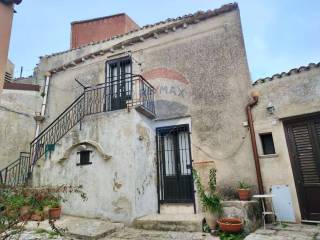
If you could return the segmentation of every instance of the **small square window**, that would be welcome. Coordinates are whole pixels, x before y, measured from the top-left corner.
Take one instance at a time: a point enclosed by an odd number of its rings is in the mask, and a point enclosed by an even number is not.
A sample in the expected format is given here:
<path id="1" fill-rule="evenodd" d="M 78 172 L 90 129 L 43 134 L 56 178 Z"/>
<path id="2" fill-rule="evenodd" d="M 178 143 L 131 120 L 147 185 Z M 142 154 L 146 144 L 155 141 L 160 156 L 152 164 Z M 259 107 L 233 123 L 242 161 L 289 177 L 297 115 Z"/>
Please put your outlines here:
<path id="1" fill-rule="evenodd" d="M 83 150 L 85 151 L 81 151 L 77 153 L 80 154 L 80 163 L 77 164 L 77 166 L 82 165 L 88 165 L 93 163 L 91 162 L 90 161 L 90 155 L 92 151 L 87 150 Z"/>
<path id="2" fill-rule="evenodd" d="M 273 139 L 272 133 L 263 133 L 265 134 L 260 134 L 260 136 L 263 152 L 264 155 L 275 154 L 275 149 Z"/>

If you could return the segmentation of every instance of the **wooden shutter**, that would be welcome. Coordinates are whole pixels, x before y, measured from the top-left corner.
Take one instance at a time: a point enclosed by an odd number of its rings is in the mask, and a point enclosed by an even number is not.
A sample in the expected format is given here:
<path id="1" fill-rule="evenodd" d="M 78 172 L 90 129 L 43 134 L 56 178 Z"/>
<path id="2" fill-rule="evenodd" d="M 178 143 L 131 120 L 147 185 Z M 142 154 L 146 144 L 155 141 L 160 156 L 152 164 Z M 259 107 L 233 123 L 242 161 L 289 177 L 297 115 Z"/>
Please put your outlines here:
<path id="1" fill-rule="evenodd" d="M 312 136 L 310 128 L 308 123 L 304 122 L 305 123 L 296 124 L 292 126 L 292 132 L 294 139 L 295 155 L 299 165 L 300 169 L 300 173 L 303 183 L 306 184 L 320 183 L 320 178 L 318 174 L 316 162 L 317 157 L 312 143 Z M 320 124 L 319 126 L 319 134 L 320 132 Z"/>
<path id="2" fill-rule="evenodd" d="M 320 221 L 320 146 L 320 114 L 313 114 L 308 116 L 299 117 L 295 119 L 284 121 L 286 129 L 286 134 L 294 176 L 298 193 L 299 203 L 303 220 Z"/>

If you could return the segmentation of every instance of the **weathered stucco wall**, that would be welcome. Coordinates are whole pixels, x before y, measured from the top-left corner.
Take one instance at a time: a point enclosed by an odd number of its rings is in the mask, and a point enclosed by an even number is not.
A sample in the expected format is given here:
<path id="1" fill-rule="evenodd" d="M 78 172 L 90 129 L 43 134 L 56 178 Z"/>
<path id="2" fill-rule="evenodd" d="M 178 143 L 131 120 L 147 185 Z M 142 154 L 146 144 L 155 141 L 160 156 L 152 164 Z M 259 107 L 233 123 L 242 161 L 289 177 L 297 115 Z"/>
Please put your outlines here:
<path id="1" fill-rule="evenodd" d="M 259 84 L 253 87 L 261 93 L 258 105 L 254 108 L 253 113 L 259 151 L 262 174 L 265 189 L 268 193 L 272 185 L 289 185 L 297 222 L 301 220 L 295 185 L 287 146 L 282 118 L 306 114 L 320 111 L 320 67 L 298 73 L 294 73 L 289 76 L 286 76 Z M 263 153 L 259 134 L 272 132 L 276 154 L 268 156 L 263 156 Z M 275 108 L 274 114 L 269 114 L 266 109 L 270 102 Z"/>
<path id="2" fill-rule="evenodd" d="M 155 86 L 157 90 L 156 104 L 158 117 L 162 119 L 190 115 L 192 120 L 192 152 L 194 161 L 213 161 L 218 171 L 218 186 L 224 188 L 231 186 L 235 187 L 238 181 L 244 179 L 251 184 L 255 185 L 256 180 L 249 139 L 248 130 L 242 127 L 242 123 L 246 120 L 244 109 L 248 99 L 248 94 L 250 87 L 250 82 L 238 11 L 234 11 L 214 18 L 172 35 L 171 41 L 144 50 L 139 58 L 142 62 L 142 67 L 144 74 L 151 84 Z M 179 73 L 178 77 L 171 77 L 170 69 Z M 158 74 L 155 70 L 170 72 Z M 235 174 L 241 171 L 241 176 Z"/>
<path id="3" fill-rule="evenodd" d="M 123 50 L 96 57 L 65 71 L 53 74 L 50 88 L 48 106 L 48 114 L 44 126 L 49 124 L 57 116 L 81 93 L 81 87 L 73 80 L 76 78 L 86 85 L 105 82 L 105 61 L 122 56 L 129 52 L 133 59 L 133 73 L 143 74 L 150 83 L 157 89 L 156 100 L 156 111 L 160 119 L 191 116 L 193 125 L 192 144 L 193 161 L 214 161 L 218 171 L 218 185 L 222 187 L 235 186 L 239 180 L 245 180 L 252 185 L 256 185 L 256 179 L 248 130 L 241 125 L 246 119 L 244 108 L 248 100 L 248 93 L 251 87 L 240 21 L 239 11 L 235 10 L 214 17 L 182 29 L 176 29 L 165 35 L 138 43 L 131 46 L 126 46 Z M 39 66 L 39 74 L 88 53 L 109 47 L 120 40 L 115 39 L 107 42 L 47 58 L 43 58 Z M 242 172 L 241 177 L 236 173 Z"/>
<path id="4" fill-rule="evenodd" d="M 130 222 L 135 218 L 146 214 L 155 213 L 157 209 L 155 143 L 155 137 L 151 125 L 151 121 L 134 110 L 130 112 L 122 110 L 90 116 L 83 121 L 81 130 L 77 126 L 55 146 L 55 150 L 46 158 L 39 161 L 33 176 L 33 182 L 34 186 L 43 185 L 71 184 L 75 186 L 81 185 L 88 196 L 88 201 L 84 202 L 77 196 L 71 196 L 70 201 L 63 205 L 63 211 L 69 214 L 88 217 L 110 219 L 114 221 Z M 78 153 L 84 146 L 88 149 L 93 151 L 90 158 L 92 165 L 76 166 L 80 161 Z M 109 160 L 107 156 L 112 156 Z"/>
<path id="5" fill-rule="evenodd" d="M 5 88 L 0 96 L 1 100 L 0 107 L 0 146 L 1 144 L 0 153 L 0 170 L 8 164 L 18 159 L 20 152 L 25 151 L 30 152 L 30 141 L 34 138 L 36 122 L 33 117 L 36 111 L 40 111 L 42 99 L 39 92 L 35 91 L 9 90 Z"/>

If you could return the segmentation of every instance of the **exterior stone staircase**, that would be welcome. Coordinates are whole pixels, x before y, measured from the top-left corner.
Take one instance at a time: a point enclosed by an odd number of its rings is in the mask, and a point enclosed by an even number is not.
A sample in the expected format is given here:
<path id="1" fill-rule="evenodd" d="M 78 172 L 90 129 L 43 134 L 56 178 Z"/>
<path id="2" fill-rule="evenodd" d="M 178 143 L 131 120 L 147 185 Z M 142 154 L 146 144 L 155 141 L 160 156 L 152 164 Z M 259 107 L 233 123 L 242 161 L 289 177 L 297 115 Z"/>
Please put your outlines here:
<path id="1" fill-rule="evenodd" d="M 120 103 L 122 108 L 134 107 L 141 113 L 150 118 L 155 118 L 154 96 L 155 90 L 142 76 L 129 74 L 120 77 L 120 80 L 125 82 L 125 84 L 130 84 L 130 91 L 122 92 L 114 92 L 114 89 L 119 89 L 112 85 L 118 84 L 116 80 L 89 87 L 85 87 L 83 93 L 68 107 L 48 126 L 30 143 L 30 152 L 21 152 L 18 159 L 0 171 L 0 184 L 12 186 L 22 185 L 26 184 L 28 179 L 31 175 L 35 164 L 46 152 L 51 146 L 55 144 L 71 130 L 75 126 L 86 116 L 109 111 L 121 109 L 121 108 L 116 108 Z"/>

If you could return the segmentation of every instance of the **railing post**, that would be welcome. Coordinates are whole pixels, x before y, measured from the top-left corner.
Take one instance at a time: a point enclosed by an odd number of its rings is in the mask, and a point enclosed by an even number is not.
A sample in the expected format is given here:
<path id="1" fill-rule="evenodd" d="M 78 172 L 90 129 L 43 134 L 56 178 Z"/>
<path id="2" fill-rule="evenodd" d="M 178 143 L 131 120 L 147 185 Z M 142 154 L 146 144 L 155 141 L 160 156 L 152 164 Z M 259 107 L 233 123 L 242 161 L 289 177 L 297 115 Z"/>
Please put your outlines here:
<path id="1" fill-rule="evenodd" d="M 18 167 L 18 174 L 17 183 L 19 183 L 20 179 L 21 171 L 21 167 L 22 153 L 20 153 L 20 155 Z"/>
<path id="2" fill-rule="evenodd" d="M 7 182 L 7 180 L 8 168 L 8 166 L 5 170 L 4 184 L 5 186 Z"/>

